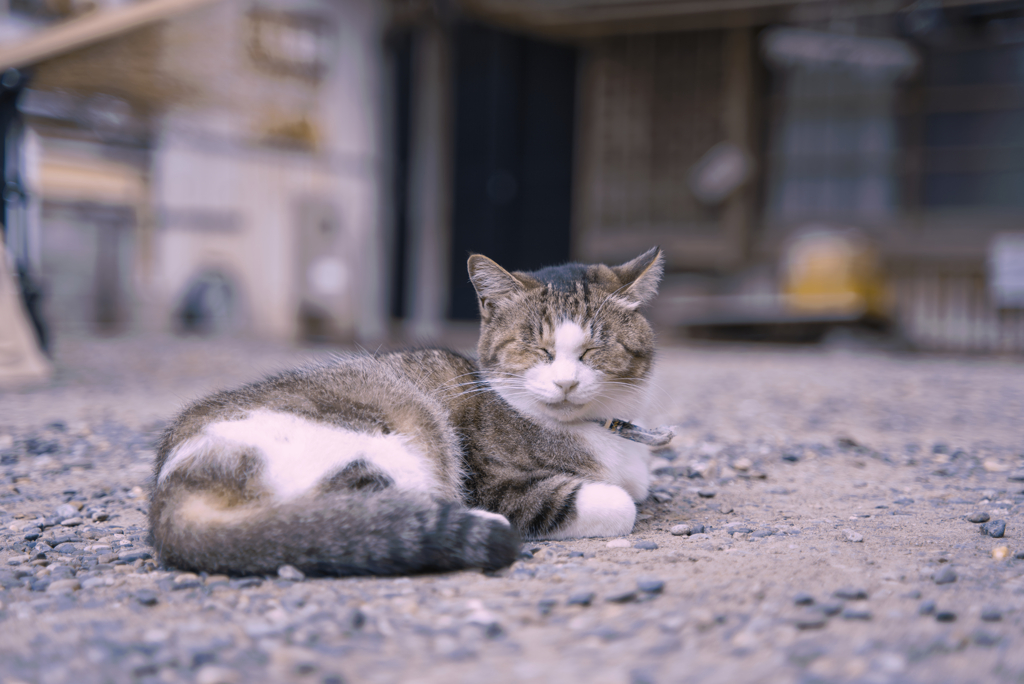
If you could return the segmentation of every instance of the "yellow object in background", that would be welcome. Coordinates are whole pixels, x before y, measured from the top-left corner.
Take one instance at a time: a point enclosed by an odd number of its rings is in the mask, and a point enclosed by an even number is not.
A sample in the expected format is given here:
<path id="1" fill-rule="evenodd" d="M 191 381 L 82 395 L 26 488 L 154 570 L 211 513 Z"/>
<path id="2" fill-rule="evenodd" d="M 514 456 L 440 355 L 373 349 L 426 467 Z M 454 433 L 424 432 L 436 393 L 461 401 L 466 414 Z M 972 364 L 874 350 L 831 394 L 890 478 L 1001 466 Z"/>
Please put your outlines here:
<path id="1" fill-rule="evenodd" d="M 783 256 L 781 267 L 781 287 L 785 307 L 797 312 L 847 316 L 860 315 L 882 318 L 888 317 L 887 297 L 883 274 L 877 255 L 868 241 L 855 231 L 822 228 L 803 231 L 790 241 Z"/>

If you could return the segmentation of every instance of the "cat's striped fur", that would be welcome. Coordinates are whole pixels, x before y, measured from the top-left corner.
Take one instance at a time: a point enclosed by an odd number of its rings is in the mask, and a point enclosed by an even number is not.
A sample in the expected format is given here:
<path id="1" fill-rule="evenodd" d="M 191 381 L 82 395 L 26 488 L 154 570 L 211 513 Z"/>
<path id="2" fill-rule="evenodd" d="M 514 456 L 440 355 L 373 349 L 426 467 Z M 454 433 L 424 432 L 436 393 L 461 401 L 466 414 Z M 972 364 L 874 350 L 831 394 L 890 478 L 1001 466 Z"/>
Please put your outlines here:
<path id="1" fill-rule="evenodd" d="M 480 254 L 469 258 L 469 272 L 480 299 L 482 324 L 478 362 L 440 348 L 345 357 L 287 372 L 233 391 L 221 392 L 190 405 L 169 427 L 158 450 L 150 513 L 151 532 L 161 559 L 169 565 L 207 572 L 267 573 L 286 563 L 315 574 L 394 574 L 476 567 L 494 569 L 508 565 L 517 557 L 519 537 L 554 538 L 621 535 L 633 529 L 636 502 L 648 495 L 647 447 L 618 438 L 589 420 L 596 418 L 635 418 L 645 402 L 654 349 L 652 329 L 637 309 L 655 294 L 662 270 L 661 251 L 654 249 L 619 267 L 571 265 L 511 274 Z"/>

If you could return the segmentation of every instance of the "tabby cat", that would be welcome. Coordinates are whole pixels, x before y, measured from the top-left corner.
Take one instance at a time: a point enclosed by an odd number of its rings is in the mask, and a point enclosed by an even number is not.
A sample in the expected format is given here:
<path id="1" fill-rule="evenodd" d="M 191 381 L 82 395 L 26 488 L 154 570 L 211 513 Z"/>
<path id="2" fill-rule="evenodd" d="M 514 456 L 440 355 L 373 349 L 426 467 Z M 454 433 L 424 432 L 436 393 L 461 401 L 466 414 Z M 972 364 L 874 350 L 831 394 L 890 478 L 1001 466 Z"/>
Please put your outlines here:
<path id="1" fill-rule="evenodd" d="M 511 564 L 519 554 L 519 538 L 544 539 L 626 535 L 633 529 L 637 502 L 648 496 L 648 447 L 607 429 L 613 420 L 620 430 L 646 403 L 654 349 L 652 329 L 638 309 L 655 295 L 663 268 L 662 252 L 655 248 L 621 266 L 567 264 L 531 272 L 509 272 L 482 255 L 472 255 L 467 267 L 478 296 L 482 321 L 477 361 L 441 348 L 339 357 L 207 397 L 187 407 L 166 430 L 158 450 L 149 518 L 154 545 L 166 565 L 210 573 L 263 574 L 287 564 L 314 575 L 399 574 L 467 568 L 497 569 Z"/>

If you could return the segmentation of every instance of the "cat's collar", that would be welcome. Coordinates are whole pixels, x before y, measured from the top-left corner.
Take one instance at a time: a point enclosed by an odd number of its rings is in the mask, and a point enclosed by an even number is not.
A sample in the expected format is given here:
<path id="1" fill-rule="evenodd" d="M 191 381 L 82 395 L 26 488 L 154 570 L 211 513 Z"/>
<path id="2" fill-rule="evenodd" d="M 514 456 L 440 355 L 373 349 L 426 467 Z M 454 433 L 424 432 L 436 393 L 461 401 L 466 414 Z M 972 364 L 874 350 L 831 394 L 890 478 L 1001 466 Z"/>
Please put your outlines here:
<path id="1" fill-rule="evenodd" d="M 650 446 L 659 447 L 668 444 L 674 436 L 674 432 L 671 427 L 664 426 L 657 428 L 643 428 L 624 420 L 611 418 L 613 419 L 590 419 L 589 422 L 596 423 L 620 437 Z"/>

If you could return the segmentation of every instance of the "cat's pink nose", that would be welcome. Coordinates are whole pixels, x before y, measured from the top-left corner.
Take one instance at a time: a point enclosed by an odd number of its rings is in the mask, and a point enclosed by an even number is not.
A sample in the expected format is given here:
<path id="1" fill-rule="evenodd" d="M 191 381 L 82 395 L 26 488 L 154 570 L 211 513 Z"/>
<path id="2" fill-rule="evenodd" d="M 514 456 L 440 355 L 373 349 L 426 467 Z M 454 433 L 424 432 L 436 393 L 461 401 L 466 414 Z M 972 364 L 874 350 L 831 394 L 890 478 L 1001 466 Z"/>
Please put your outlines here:
<path id="1" fill-rule="evenodd" d="M 559 380 L 556 380 L 553 382 L 567 394 L 571 391 L 578 386 L 579 382 L 575 379 L 563 379 Z"/>

